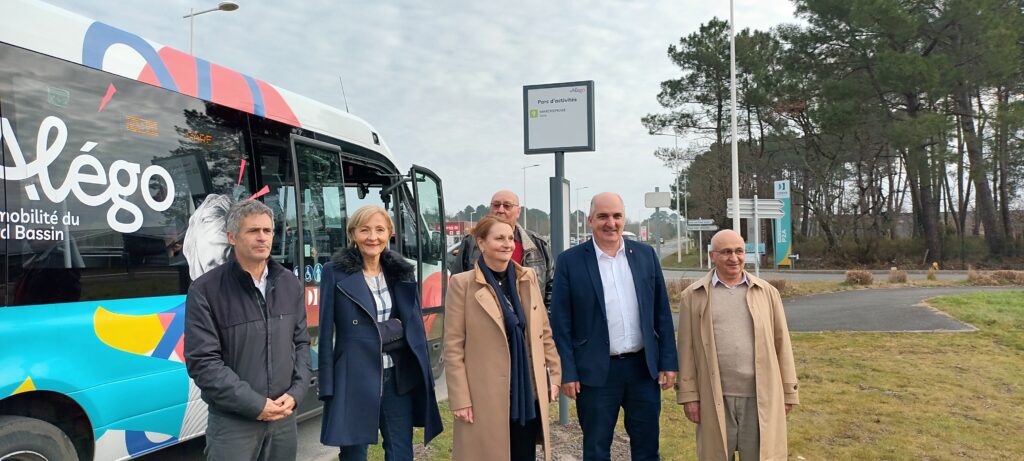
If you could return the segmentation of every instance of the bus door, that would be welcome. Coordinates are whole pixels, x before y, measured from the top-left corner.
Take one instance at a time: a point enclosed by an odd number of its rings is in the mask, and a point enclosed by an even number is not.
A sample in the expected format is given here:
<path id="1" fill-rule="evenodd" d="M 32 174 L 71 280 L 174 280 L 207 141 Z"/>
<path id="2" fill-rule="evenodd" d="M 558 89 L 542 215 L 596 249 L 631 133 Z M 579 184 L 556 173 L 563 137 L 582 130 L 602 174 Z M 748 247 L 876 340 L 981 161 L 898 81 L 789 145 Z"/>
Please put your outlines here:
<path id="1" fill-rule="evenodd" d="M 337 146 L 293 135 L 291 139 L 295 159 L 299 205 L 296 247 L 298 251 L 296 268 L 305 288 L 305 303 L 313 357 L 313 368 L 317 367 L 316 353 L 318 349 L 317 338 L 319 327 L 319 286 L 324 265 L 329 261 L 333 253 L 347 244 L 346 223 L 347 219 L 344 192 L 341 151 Z"/>
<path id="2" fill-rule="evenodd" d="M 272 252 L 272 257 L 290 270 L 304 283 L 304 301 L 310 338 L 312 365 L 315 371 L 317 366 L 319 314 L 319 283 L 324 266 L 334 252 L 346 244 L 344 191 L 340 147 L 292 134 L 289 140 L 289 149 L 266 149 L 261 155 L 261 180 L 266 190 L 262 191 L 264 202 L 275 211 L 275 234 Z M 317 398 L 306 398 L 299 410 L 300 414 L 319 406 Z"/>
<path id="3" fill-rule="evenodd" d="M 447 270 L 444 263 L 445 255 L 444 228 L 445 230 L 443 195 L 441 182 L 436 174 L 425 168 L 413 165 L 409 172 L 415 205 L 416 263 L 421 295 L 421 301 L 431 362 L 435 378 L 439 376 L 442 355 L 444 302 L 447 284 Z"/>

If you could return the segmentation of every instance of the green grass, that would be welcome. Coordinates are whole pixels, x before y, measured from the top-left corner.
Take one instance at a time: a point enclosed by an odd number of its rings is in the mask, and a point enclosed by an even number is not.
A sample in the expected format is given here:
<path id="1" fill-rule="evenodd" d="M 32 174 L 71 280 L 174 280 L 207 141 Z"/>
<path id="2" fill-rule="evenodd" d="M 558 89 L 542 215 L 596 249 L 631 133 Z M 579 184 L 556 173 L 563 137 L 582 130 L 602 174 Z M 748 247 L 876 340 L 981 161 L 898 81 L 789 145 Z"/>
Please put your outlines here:
<path id="1" fill-rule="evenodd" d="M 871 333 L 793 334 L 793 345 L 801 387 L 801 403 L 789 417 L 790 456 L 814 460 L 909 460 L 1012 459 L 1024 452 L 1024 330 L 1024 291 L 995 293 L 975 293 L 938 298 L 931 304 L 979 328 L 974 333 Z M 694 459 L 693 427 L 688 427 L 677 406 L 669 406 L 671 396 L 666 395 L 666 413 L 663 417 L 662 452 L 666 459 Z"/>
<path id="2" fill-rule="evenodd" d="M 682 262 L 677 262 L 677 253 L 673 253 L 661 260 L 662 267 L 666 269 L 698 269 L 701 265 L 700 258 L 695 247 L 689 254 L 683 254 L 682 258 Z M 704 256 L 705 260 L 707 257 L 705 254 Z"/>
<path id="3" fill-rule="evenodd" d="M 1000 292 L 980 292 L 936 298 L 929 304 L 979 328 L 972 333 L 794 333 L 792 337 L 801 389 L 801 402 L 788 419 L 790 458 L 812 460 L 1018 460 L 1024 449 L 1024 290 Z M 671 390 L 663 393 L 660 452 L 665 460 L 695 460 L 695 426 L 686 419 Z M 447 430 L 429 446 L 427 460 L 450 459 L 451 415 L 445 403 L 441 406 Z M 382 460 L 382 451 L 373 446 L 370 459 Z M 556 408 L 552 407 L 552 418 L 557 418 Z"/>

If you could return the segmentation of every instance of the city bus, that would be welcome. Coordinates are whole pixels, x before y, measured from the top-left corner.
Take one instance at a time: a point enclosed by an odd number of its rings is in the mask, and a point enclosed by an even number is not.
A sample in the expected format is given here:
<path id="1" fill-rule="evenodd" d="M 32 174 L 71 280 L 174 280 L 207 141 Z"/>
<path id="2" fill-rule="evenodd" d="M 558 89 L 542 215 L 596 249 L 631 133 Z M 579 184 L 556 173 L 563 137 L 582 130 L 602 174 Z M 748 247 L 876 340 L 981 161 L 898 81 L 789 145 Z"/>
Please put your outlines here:
<path id="1" fill-rule="evenodd" d="M 238 72 L 100 22 L 33 0 L 5 0 L 0 8 L 0 145 L 3 151 L 0 223 L 0 392 L 0 460 L 129 459 L 201 435 L 205 432 L 207 409 L 184 367 L 183 340 L 185 296 L 192 280 L 228 258 L 223 219 L 228 205 L 239 200 L 260 200 L 276 212 L 273 257 L 303 281 L 315 368 L 320 274 L 334 251 L 349 244 L 345 228 L 348 214 L 364 204 L 379 204 L 391 212 L 396 229 L 390 246 L 416 265 L 435 376 L 440 362 L 444 292 L 443 195 L 440 179 L 428 169 L 411 164 L 401 168 L 379 132 L 360 118 Z M 305 416 L 317 414 L 316 381 L 298 411 Z"/>

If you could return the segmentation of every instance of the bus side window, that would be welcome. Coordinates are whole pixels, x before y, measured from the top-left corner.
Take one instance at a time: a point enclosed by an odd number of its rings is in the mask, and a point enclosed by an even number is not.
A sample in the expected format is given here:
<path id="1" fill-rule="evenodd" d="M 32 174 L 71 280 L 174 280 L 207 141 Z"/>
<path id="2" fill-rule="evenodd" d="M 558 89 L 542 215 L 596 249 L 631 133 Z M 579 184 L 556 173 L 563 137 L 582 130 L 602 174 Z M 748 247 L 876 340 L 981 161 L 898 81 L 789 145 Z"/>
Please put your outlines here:
<path id="1" fill-rule="evenodd" d="M 203 259 L 202 265 L 189 253 L 205 258 L 213 253 L 205 244 L 214 237 L 224 240 L 223 225 L 201 232 L 193 229 L 194 242 L 190 242 L 188 231 L 198 210 L 214 196 L 248 196 L 248 181 L 238 179 L 242 162 L 248 160 L 242 116 L 238 112 L 146 84 L 0 43 L 0 61 L 24 64 L 0 68 L 0 109 L 9 132 L 4 133 L 3 146 L 19 145 L 23 148 L 33 144 L 43 130 L 65 147 L 46 168 L 48 174 L 66 187 L 72 180 L 70 159 L 87 160 L 76 173 L 101 176 L 105 181 L 84 181 L 78 176 L 76 186 L 57 202 L 35 177 L 5 180 L 4 200 L 7 211 L 22 210 L 33 216 L 32 222 L 9 226 L 15 235 L 5 236 L 8 279 L 7 305 L 23 305 L 186 294 L 194 266 L 214 266 L 214 258 Z M 116 97 L 104 101 L 110 87 L 117 87 Z"/>

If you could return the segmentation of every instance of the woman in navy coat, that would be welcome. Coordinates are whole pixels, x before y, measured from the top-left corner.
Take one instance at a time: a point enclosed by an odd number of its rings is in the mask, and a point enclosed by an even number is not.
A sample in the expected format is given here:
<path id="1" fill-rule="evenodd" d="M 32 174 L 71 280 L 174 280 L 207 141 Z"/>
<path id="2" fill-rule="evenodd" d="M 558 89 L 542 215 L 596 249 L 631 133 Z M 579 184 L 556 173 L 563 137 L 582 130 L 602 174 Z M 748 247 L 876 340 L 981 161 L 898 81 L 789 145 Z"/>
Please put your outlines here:
<path id="1" fill-rule="evenodd" d="M 443 430 L 437 405 L 414 269 L 400 254 L 385 248 L 395 228 L 386 209 L 373 205 L 360 208 L 348 219 L 347 232 L 351 246 L 338 251 L 325 267 L 320 284 L 319 377 L 319 397 L 324 403 L 321 438 L 322 444 L 340 447 L 339 460 L 366 460 L 367 444 L 377 444 L 378 429 L 382 436 L 386 461 L 412 460 L 412 427 L 425 427 L 424 444 L 428 442 Z"/>

